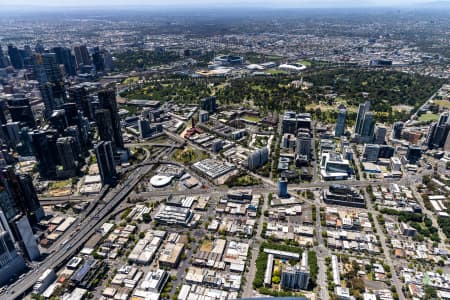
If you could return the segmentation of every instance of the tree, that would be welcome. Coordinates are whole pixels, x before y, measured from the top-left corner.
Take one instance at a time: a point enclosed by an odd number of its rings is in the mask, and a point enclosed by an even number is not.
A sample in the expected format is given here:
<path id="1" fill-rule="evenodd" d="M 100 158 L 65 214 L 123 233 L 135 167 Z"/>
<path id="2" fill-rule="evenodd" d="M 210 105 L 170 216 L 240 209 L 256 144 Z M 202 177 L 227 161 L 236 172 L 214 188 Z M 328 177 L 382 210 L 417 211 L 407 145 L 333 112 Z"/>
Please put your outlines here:
<path id="1" fill-rule="evenodd" d="M 427 284 L 424 288 L 424 298 L 422 298 L 426 300 L 431 299 L 437 299 L 437 293 L 436 288 L 428 285 Z"/>
<path id="2" fill-rule="evenodd" d="M 142 216 L 143 221 L 146 223 L 150 223 L 151 221 L 151 217 L 149 213 L 143 213 Z"/>

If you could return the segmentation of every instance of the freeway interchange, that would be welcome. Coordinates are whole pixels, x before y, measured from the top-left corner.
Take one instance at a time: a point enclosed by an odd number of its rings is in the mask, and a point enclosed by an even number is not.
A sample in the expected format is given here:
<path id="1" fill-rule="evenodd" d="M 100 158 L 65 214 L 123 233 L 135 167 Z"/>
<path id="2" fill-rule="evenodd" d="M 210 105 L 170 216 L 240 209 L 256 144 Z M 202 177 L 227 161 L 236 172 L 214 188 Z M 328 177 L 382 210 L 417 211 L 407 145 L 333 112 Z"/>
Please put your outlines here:
<path id="1" fill-rule="evenodd" d="M 137 168 L 122 184 L 118 184 L 115 188 L 108 188 L 93 201 L 89 207 L 85 218 L 79 222 L 78 231 L 74 228 L 70 228 L 72 235 L 68 244 L 63 245 L 52 253 L 41 262 L 38 267 L 32 270 L 19 280 L 12 284 L 3 295 L 0 295 L 1 300 L 19 299 L 31 289 L 36 281 L 45 270 L 49 268 L 59 268 L 79 250 L 83 245 L 99 228 L 103 222 L 110 214 L 126 197 L 132 190 L 140 180 L 142 176 L 149 172 L 153 165 L 149 164 Z"/>
<path id="2" fill-rule="evenodd" d="M 114 187 L 105 186 L 97 197 L 91 201 L 86 211 L 80 216 L 80 220 L 65 233 L 65 237 L 68 237 L 64 243 L 56 244 L 51 248 L 47 257 L 34 268 L 13 284 L 9 286 L 5 293 L 0 296 L 0 300 L 19 299 L 28 293 L 42 273 L 47 269 L 51 268 L 58 269 L 72 257 L 78 251 L 82 248 L 84 244 L 100 227 L 103 223 L 116 209 L 120 209 L 120 204 L 124 201 L 141 179 L 145 175 L 158 164 L 178 164 L 170 161 L 162 160 L 150 160 L 130 167 L 122 171 L 122 180 Z M 296 193 L 306 189 L 318 189 L 325 188 L 334 183 L 340 183 L 362 188 L 371 185 L 381 185 L 385 186 L 395 182 L 401 185 L 406 179 L 394 180 L 354 180 L 332 181 L 317 181 L 309 183 L 295 184 L 290 185 L 289 190 L 292 193 Z M 175 195 L 180 194 L 184 195 L 215 194 L 222 194 L 230 189 L 225 186 L 211 186 L 202 189 L 183 191 L 156 191 L 140 193 L 141 196 L 149 197 Z M 253 192 L 276 192 L 277 188 L 275 184 L 264 181 L 262 185 L 252 187 Z M 60 202 L 63 200 L 57 197 L 40 199 L 47 204 Z M 87 197 L 74 197 L 64 201 L 82 201 L 88 199 Z"/>

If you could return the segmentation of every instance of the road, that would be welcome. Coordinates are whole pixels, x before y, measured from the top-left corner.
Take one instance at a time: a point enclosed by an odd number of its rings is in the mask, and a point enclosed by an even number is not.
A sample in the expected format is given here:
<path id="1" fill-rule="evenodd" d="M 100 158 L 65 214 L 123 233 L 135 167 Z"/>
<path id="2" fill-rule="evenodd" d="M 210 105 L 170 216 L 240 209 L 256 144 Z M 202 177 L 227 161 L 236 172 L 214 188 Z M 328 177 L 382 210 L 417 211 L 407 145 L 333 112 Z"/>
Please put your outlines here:
<path id="1" fill-rule="evenodd" d="M 257 230 L 251 242 L 251 260 L 248 264 L 248 271 L 246 275 L 246 281 L 245 286 L 242 293 L 242 298 L 249 298 L 254 296 L 253 282 L 256 272 L 256 260 L 258 256 L 262 230 L 264 221 L 265 220 L 264 211 L 268 210 L 268 200 L 264 196 L 264 201 L 261 210 L 261 215 L 258 221 L 257 226 Z"/>
<path id="2" fill-rule="evenodd" d="M 184 144 L 180 144 L 174 143 L 173 144 L 167 143 L 149 142 L 143 142 L 139 143 L 133 143 L 125 144 L 125 147 L 141 147 L 146 146 L 163 147 L 170 148 L 172 147 L 177 148 L 181 148 L 185 145 Z"/>
<path id="3" fill-rule="evenodd" d="M 149 172 L 153 165 L 141 166 L 127 178 L 123 183 L 108 191 L 105 196 L 97 199 L 96 204 L 92 203 L 93 207 L 92 212 L 87 215 L 85 219 L 80 222 L 79 231 L 74 233 L 68 244 L 61 247 L 43 261 L 37 268 L 20 280 L 11 285 L 6 293 L 0 296 L 1 300 L 19 299 L 31 289 L 41 274 L 48 268 L 58 268 L 75 254 L 82 246 L 98 229 L 108 217 L 115 207 L 119 205 L 133 189 L 140 180 L 142 176 Z"/>
<path id="4" fill-rule="evenodd" d="M 430 101 L 434 99 L 437 93 L 437 92 L 435 93 L 429 97 L 429 98 L 425 103 L 421 105 L 405 124 L 407 126 L 411 123 L 418 118 L 418 114 Z"/>
<path id="5" fill-rule="evenodd" d="M 396 288 L 399 296 L 399 300 L 404 300 L 406 299 L 403 293 L 402 288 L 403 285 L 399 278 L 397 273 L 396 266 L 393 262 L 391 258 L 390 248 L 387 246 L 386 237 L 383 230 L 379 224 L 377 216 L 379 215 L 379 212 L 375 210 L 366 189 L 364 189 L 364 192 L 367 205 L 369 211 L 372 212 L 374 225 L 377 232 L 380 238 L 380 242 L 384 253 L 385 261 L 389 266 L 392 276 L 392 283 Z"/>
<path id="6" fill-rule="evenodd" d="M 319 289 L 319 295 L 320 295 L 319 299 L 323 300 L 327 300 L 329 299 L 327 279 L 326 273 L 327 269 L 325 262 L 325 257 L 329 256 L 329 252 L 327 248 L 324 243 L 322 235 L 322 230 L 320 214 L 320 208 L 321 204 L 320 202 L 320 198 L 316 195 L 315 199 L 316 215 L 316 219 L 315 230 L 317 241 L 317 245 L 314 249 L 316 253 L 318 266 L 317 285 Z"/>
<path id="7" fill-rule="evenodd" d="M 367 192 L 367 189 L 363 189 L 368 211 L 372 213 L 374 223 L 376 231 L 380 238 L 380 243 L 383 250 L 384 255 L 385 259 L 385 262 L 389 265 L 392 277 L 392 283 L 396 288 L 399 296 L 399 300 L 406 300 L 406 299 L 403 293 L 402 287 L 403 285 L 398 276 L 397 272 L 396 267 L 391 258 L 390 248 L 388 246 L 386 241 L 386 237 L 382 228 L 378 221 L 379 212 L 374 208 L 372 203 L 371 198 Z M 359 159 L 355 156 L 355 164 L 359 170 L 359 174 L 362 174 L 362 170 L 360 168 L 360 163 Z M 399 183 L 399 180 L 395 180 Z"/>
<path id="8" fill-rule="evenodd" d="M 94 199 L 82 196 L 72 196 L 68 198 L 52 197 L 40 198 L 47 203 L 53 201 L 80 201 L 91 200 L 87 210 L 80 215 L 78 223 L 71 227 L 65 235 L 70 237 L 70 241 L 65 246 L 55 245 L 51 248 L 52 253 L 39 264 L 37 268 L 33 270 L 20 280 L 11 285 L 6 293 L 0 296 L 1 300 L 6 300 L 22 298 L 24 294 L 28 292 L 42 273 L 49 268 L 57 269 L 73 256 L 98 229 L 114 210 L 121 203 L 140 181 L 142 177 L 146 174 L 157 164 L 171 164 L 185 166 L 166 160 L 151 160 L 125 169 L 120 173 L 130 172 L 128 178 L 114 188 L 110 189 L 108 187 Z M 370 185 L 388 185 L 392 183 L 404 184 L 408 179 L 392 179 L 390 180 L 358 180 L 328 181 L 324 182 L 318 181 L 310 183 L 293 184 L 289 185 L 289 191 L 293 194 L 300 190 L 325 188 L 334 183 L 345 184 L 356 187 L 366 187 Z M 317 208 L 317 219 L 316 230 L 318 245 L 315 249 L 318 254 L 319 271 L 318 282 L 320 289 L 320 299 L 329 299 L 326 287 L 326 267 L 324 263 L 324 258 L 327 254 L 327 250 L 323 243 L 321 235 L 319 204 Z M 259 249 L 260 236 L 264 219 L 263 214 L 258 221 L 257 231 L 252 243 L 252 258 L 249 264 L 249 270 L 246 277 L 247 281 L 243 293 L 243 297 L 251 297 L 253 293 L 252 282 L 256 272 L 255 264 Z M 368 208 L 374 215 L 375 228 L 380 236 L 380 242 L 386 256 L 386 261 L 391 268 L 393 283 L 396 287 L 401 300 L 405 299 L 401 289 L 402 285 L 396 272 L 395 266 L 390 256 L 385 237 L 376 217 L 378 213 L 372 208 L 372 203 L 368 202 Z M 172 195 L 220 195 L 231 189 L 222 186 L 218 187 L 213 186 L 206 189 L 201 189 L 177 191 L 165 190 L 142 193 L 140 195 L 152 197 Z M 265 178 L 263 185 L 255 187 L 248 187 L 256 193 L 276 192 L 277 188 L 275 183 L 269 179 Z M 170 132 L 169 136 L 178 140 L 182 138 Z M 262 211 L 268 209 L 267 198 L 264 203 Z M 188 144 L 205 151 L 206 150 L 188 141 Z M 171 151 L 163 151 L 160 156 L 164 155 Z M 359 162 L 355 161 L 359 170 Z M 367 194 L 365 199 L 370 199 Z"/>

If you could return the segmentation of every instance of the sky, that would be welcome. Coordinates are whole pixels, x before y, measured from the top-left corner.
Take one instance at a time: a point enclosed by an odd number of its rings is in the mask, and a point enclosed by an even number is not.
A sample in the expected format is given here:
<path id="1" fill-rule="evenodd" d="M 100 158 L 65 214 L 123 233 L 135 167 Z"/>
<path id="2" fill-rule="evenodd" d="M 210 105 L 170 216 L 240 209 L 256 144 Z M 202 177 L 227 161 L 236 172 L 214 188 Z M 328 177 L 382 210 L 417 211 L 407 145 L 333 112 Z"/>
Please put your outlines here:
<path id="1" fill-rule="evenodd" d="M 192 7 L 204 7 L 208 8 L 224 6 L 231 6 L 240 7 L 238 6 L 269 8 L 311 8 L 354 7 L 407 7 L 414 3 L 420 3 L 435 2 L 431 0 L 240 0 L 168 0 L 37 0 L 0 0 L 0 7 L 40 7 L 128 7 L 136 6 L 157 7 L 181 7 L 185 8 Z"/>

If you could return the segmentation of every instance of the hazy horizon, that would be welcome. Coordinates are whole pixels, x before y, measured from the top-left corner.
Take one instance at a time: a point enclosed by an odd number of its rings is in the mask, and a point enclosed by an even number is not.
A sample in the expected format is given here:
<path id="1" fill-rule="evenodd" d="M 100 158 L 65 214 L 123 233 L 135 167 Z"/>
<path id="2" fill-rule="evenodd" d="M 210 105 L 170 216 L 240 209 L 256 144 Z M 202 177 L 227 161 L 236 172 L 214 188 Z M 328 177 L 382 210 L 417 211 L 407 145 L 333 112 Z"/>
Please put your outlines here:
<path id="1" fill-rule="evenodd" d="M 278 1 L 274 0 L 248 0 L 244 1 L 232 0 L 223 0 L 212 3 L 206 0 L 192 0 L 188 1 L 174 0 L 157 1 L 133 0 L 96 0 L 92 1 L 86 0 L 67 0 L 63 1 L 55 0 L 44 0 L 37 3 L 31 0 L 17 0 L 13 2 L 4 0 L 0 0 L 0 6 L 3 8 L 12 9 L 16 8 L 19 9 L 30 10 L 40 8 L 102 8 L 127 8 L 132 9 L 137 7 L 148 8 L 178 8 L 182 9 L 197 8 L 234 7 L 245 7 L 281 9 L 286 8 L 352 8 L 379 7 L 408 8 L 438 5 L 450 8 L 450 1 L 441 1 L 417 0 L 412 2 L 407 0 L 369 0 L 365 1 L 355 0 L 282 0 Z"/>

